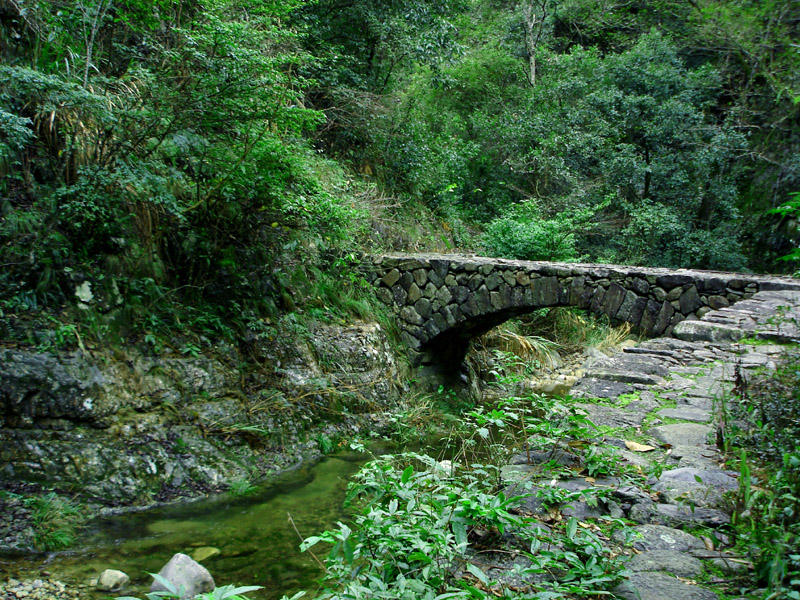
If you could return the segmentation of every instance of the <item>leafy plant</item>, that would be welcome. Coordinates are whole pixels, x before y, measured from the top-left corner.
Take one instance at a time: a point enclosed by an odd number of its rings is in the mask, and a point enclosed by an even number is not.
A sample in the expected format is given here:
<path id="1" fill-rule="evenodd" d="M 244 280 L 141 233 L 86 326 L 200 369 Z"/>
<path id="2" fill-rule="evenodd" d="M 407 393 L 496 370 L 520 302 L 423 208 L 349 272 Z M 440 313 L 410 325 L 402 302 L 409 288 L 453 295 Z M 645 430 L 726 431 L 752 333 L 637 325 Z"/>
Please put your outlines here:
<path id="1" fill-rule="evenodd" d="M 545 536 L 540 540 L 535 540 L 531 546 L 531 558 L 535 566 L 528 570 L 533 573 L 547 573 L 553 575 L 554 580 L 542 584 L 558 593 L 582 596 L 591 596 L 608 593 L 605 591 L 620 582 L 627 574 L 619 563 L 609 558 L 609 550 L 604 544 L 597 532 L 588 527 L 581 527 L 576 517 L 570 517 L 564 525 L 562 535 L 554 536 Z M 546 542 L 559 544 L 558 549 L 549 549 L 543 546 Z"/>
<path id="2" fill-rule="evenodd" d="M 263 586 L 243 586 L 225 585 L 227 586 L 217 587 L 213 591 L 200 594 L 195 596 L 194 600 L 248 600 L 244 594 L 261 589 Z M 172 599 L 182 599 L 185 595 L 185 591 L 183 585 L 179 589 L 171 582 L 159 574 L 149 573 L 165 590 L 161 591 L 150 592 L 144 595 L 146 600 Z M 116 597 L 116 600 L 141 600 L 141 599 L 131 596 Z M 295 600 L 301 597 L 305 593 L 300 593 L 293 596 L 290 600 Z"/>
<path id="3" fill-rule="evenodd" d="M 800 573 L 796 549 L 800 543 L 800 450 L 797 443 L 796 417 L 800 387 L 798 351 L 789 348 L 776 371 L 764 374 L 737 390 L 739 396 L 726 399 L 728 418 L 720 423 L 724 430 L 726 447 L 736 453 L 735 464 L 739 470 L 739 489 L 734 498 L 732 521 L 737 531 L 739 542 L 755 564 L 760 582 L 776 597 L 783 595 L 788 598 L 800 597 L 796 588 Z"/>
<path id="4" fill-rule="evenodd" d="M 306 539 L 300 547 L 306 552 L 321 542 L 332 547 L 325 562 L 326 574 L 323 580 L 322 598 L 382 597 L 387 598 L 481 598 L 485 593 L 468 581 L 452 576 L 460 565 L 486 589 L 492 585 L 486 574 L 470 560 L 476 546 L 486 545 L 512 527 L 515 535 L 525 537 L 530 548 L 531 567 L 522 570 L 530 574 L 546 573 L 557 576 L 538 584 L 534 598 L 554 598 L 566 594 L 590 595 L 603 593 L 618 582 L 623 574 L 620 564 L 614 560 L 598 535 L 579 526 L 574 518 L 560 531 L 548 534 L 522 527 L 524 521 L 511 511 L 521 496 L 509 498 L 495 489 L 496 467 L 483 464 L 460 465 L 458 470 L 443 468 L 434 458 L 411 453 L 382 457 L 367 464 L 356 476 L 350 487 L 349 502 L 359 502 L 361 509 L 352 526 L 340 522 L 337 528 Z M 517 597 L 509 588 L 504 594 Z"/>
<path id="5" fill-rule="evenodd" d="M 492 494 L 482 481 L 483 468 L 471 469 L 456 477 L 440 468 L 436 460 L 419 453 L 383 457 L 368 464 L 357 474 L 348 494 L 350 503 L 360 498 L 364 508 L 352 528 L 340 522 L 338 529 L 305 539 L 301 548 L 306 551 L 322 541 L 332 546 L 326 565 L 324 598 L 337 598 L 376 593 L 397 598 L 409 598 L 446 593 L 456 597 L 469 597 L 469 592 L 451 578 L 450 568 L 467 551 L 470 533 L 478 528 L 501 531 L 507 526 L 521 522 L 507 510 L 516 499 Z"/>

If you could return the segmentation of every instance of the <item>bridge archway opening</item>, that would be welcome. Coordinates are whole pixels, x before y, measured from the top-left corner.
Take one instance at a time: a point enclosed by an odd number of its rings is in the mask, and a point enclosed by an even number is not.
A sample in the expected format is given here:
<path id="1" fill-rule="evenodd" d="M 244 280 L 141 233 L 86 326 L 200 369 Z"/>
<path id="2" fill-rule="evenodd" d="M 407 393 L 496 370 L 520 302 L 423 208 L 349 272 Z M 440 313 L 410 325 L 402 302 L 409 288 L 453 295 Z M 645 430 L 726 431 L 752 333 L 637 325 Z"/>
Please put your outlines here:
<path id="1" fill-rule="evenodd" d="M 536 311 L 543 307 L 535 307 L 528 309 L 522 309 L 505 311 L 483 316 L 447 330 L 420 347 L 417 359 L 418 366 L 432 373 L 437 373 L 446 381 L 453 384 L 463 380 L 463 375 L 468 372 L 469 368 L 465 361 L 473 341 L 510 320 Z"/>

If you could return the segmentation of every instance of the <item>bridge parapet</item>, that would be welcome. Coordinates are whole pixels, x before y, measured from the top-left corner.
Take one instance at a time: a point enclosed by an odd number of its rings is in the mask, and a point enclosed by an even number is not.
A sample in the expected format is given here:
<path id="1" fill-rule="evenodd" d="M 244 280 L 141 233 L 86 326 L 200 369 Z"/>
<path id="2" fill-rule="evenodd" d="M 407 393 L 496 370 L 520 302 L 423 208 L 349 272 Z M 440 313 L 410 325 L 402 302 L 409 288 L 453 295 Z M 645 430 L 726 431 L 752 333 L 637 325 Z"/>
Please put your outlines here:
<path id="1" fill-rule="evenodd" d="M 451 359 L 458 359 L 468 340 L 515 316 L 545 307 L 574 306 L 609 316 L 612 320 L 628 322 L 648 336 L 669 335 L 676 324 L 688 318 L 699 318 L 712 310 L 724 309 L 763 290 L 800 289 L 800 281 L 785 277 L 692 270 L 677 270 L 611 265 L 518 261 L 474 256 L 425 254 L 405 255 L 393 254 L 374 257 L 371 265 L 365 265 L 379 298 L 398 313 L 402 338 L 412 352 L 412 360 L 419 365 L 426 353 L 438 355 L 456 353 Z"/>

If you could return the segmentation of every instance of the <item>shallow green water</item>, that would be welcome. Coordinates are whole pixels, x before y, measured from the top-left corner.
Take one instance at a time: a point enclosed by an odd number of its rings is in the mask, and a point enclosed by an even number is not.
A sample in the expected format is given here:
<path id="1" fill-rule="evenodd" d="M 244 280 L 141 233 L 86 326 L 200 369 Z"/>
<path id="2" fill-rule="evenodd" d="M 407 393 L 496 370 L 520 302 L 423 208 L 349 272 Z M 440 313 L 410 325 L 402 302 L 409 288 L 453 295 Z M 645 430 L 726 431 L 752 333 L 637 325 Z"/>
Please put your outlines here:
<path id="1" fill-rule="evenodd" d="M 286 475 L 256 494 L 243 498 L 221 497 L 118 517 L 93 520 L 79 541 L 80 549 L 34 561 L 25 561 L 0 559 L 0 572 L 6 577 L 38 577 L 42 570 L 48 571 L 51 577 L 72 584 L 84 584 L 107 568 L 120 569 L 131 576 L 134 584 L 124 593 L 142 596 L 149 588 L 151 579 L 145 572 L 158 572 L 175 552 L 191 554 L 197 547 L 208 546 L 218 548 L 222 553 L 203 562 L 213 575 L 218 586 L 230 583 L 265 586 L 263 591 L 250 594 L 253 599 L 273 600 L 303 589 L 314 592 L 321 569 L 308 554 L 299 552 L 300 539 L 287 519 L 290 512 L 302 536 L 308 536 L 329 528 L 347 516 L 342 505 L 348 480 L 366 460 L 365 454 L 347 454 L 330 457 L 317 464 Z M 87 594 L 86 598 L 109 598 L 108 594 Z M 325 554 L 321 546 L 317 553 Z"/>

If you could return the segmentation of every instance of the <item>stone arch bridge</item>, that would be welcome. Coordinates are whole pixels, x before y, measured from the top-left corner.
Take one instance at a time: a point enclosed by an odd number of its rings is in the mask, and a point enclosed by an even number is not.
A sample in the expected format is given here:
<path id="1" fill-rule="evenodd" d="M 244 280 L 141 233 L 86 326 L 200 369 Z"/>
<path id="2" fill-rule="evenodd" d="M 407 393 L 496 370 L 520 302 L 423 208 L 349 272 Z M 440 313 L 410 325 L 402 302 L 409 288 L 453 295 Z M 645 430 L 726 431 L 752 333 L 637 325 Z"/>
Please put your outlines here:
<path id="1" fill-rule="evenodd" d="M 469 340 L 513 317 L 546 307 L 571 306 L 606 315 L 616 322 L 627 322 L 647 336 L 670 335 L 678 323 L 688 319 L 698 319 L 715 310 L 730 310 L 731 305 L 766 290 L 800 289 L 800 282 L 787 277 L 679 269 L 675 270 L 627 266 L 521 261 L 462 255 L 417 254 L 411 255 L 393 254 L 369 258 L 364 267 L 380 299 L 395 310 L 398 317 L 402 339 L 408 345 L 413 366 L 459 364 L 463 361 Z"/>

